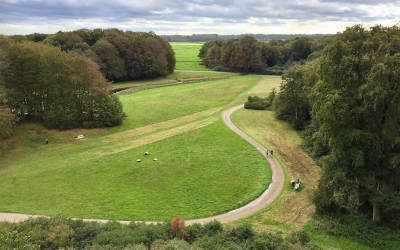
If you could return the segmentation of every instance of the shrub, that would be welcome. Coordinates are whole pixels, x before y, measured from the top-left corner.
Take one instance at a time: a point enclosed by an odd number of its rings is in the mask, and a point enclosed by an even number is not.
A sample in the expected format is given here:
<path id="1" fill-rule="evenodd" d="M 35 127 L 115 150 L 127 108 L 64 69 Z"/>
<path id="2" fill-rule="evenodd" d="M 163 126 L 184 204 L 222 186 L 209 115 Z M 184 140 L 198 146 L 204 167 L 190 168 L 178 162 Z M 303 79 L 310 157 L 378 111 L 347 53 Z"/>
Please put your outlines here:
<path id="1" fill-rule="evenodd" d="M 29 236 L 24 234 L 19 233 L 18 231 L 12 230 L 0 230 L 0 249 L 23 249 L 30 250 L 39 249 L 39 245 L 34 244 L 29 241 L 31 241 Z"/>
<path id="2" fill-rule="evenodd" d="M 54 248 L 61 248 L 66 246 L 70 246 L 72 242 L 71 241 L 72 236 L 74 233 L 71 227 L 67 224 L 57 224 L 59 225 L 54 225 L 49 231 L 47 235 L 48 240 Z"/>
<path id="3" fill-rule="evenodd" d="M 346 237 L 350 237 L 359 241 L 364 242 L 379 249 L 399 249 L 400 243 L 400 239 L 397 231 L 388 229 L 388 227 L 380 226 L 376 224 L 364 217 L 360 216 L 318 216 L 312 221 L 312 225 L 315 229 L 324 231 L 330 234 L 338 236 Z"/>
<path id="4" fill-rule="evenodd" d="M 287 239 L 288 239 L 289 242 L 293 244 L 300 243 L 301 245 L 305 245 L 311 241 L 310 236 L 304 231 L 298 231 L 289 235 Z"/>
<path id="5" fill-rule="evenodd" d="M 265 98 L 261 98 L 257 96 L 250 96 L 249 95 L 248 100 L 244 105 L 244 108 L 247 109 L 264 110 L 267 108 L 267 103 Z"/>
<path id="6" fill-rule="evenodd" d="M 204 234 L 207 235 L 214 235 L 219 233 L 223 231 L 223 227 L 221 223 L 215 220 L 211 222 L 204 225 Z"/>
<path id="7" fill-rule="evenodd" d="M 200 224 L 194 224 L 186 227 L 186 241 L 189 241 L 187 242 L 192 243 L 199 238 L 200 238 L 205 234 L 204 231 L 205 231 L 202 225 Z"/>
<path id="8" fill-rule="evenodd" d="M 251 226 L 247 224 L 243 225 L 241 225 L 237 227 L 233 228 L 230 234 L 233 237 L 241 241 L 244 241 L 252 238 L 253 236 L 254 238 L 255 233 Z"/>
<path id="9" fill-rule="evenodd" d="M 270 233 L 262 233 L 255 236 L 253 241 L 251 244 L 251 249 L 260 250 L 269 249 L 273 250 L 274 249 L 278 249 L 282 244 L 284 240 L 283 239 L 283 238 L 277 235 L 274 235 Z"/>

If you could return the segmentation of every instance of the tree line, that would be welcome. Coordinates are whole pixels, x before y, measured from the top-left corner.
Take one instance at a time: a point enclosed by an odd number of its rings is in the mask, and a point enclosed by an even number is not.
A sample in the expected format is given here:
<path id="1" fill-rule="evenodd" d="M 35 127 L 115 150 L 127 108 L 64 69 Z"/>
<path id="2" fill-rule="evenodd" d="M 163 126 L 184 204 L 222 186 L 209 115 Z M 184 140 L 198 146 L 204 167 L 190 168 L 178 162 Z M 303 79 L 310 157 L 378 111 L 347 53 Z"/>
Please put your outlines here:
<path id="1" fill-rule="evenodd" d="M 224 41 L 211 41 L 204 44 L 199 52 L 199 56 L 206 67 L 216 70 L 233 71 L 237 72 L 250 73 L 281 74 L 286 66 L 290 66 L 295 62 L 300 62 L 313 57 L 317 56 L 322 49 L 332 37 L 328 36 L 315 39 L 304 37 L 299 37 L 288 40 L 274 40 L 266 42 L 258 41 L 253 37 L 246 36 L 241 38 Z"/>
<path id="2" fill-rule="evenodd" d="M 110 87 L 106 81 L 118 81 L 157 77 L 169 74 L 174 71 L 175 63 L 174 53 L 170 45 L 161 38 L 153 33 L 147 33 L 125 32 L 115 29 L 104 30 L 100 29 L 88 30 L 83 29 L 69 32 L 58 32 L 54 34 L 39 34 L 19 35 L 8 37 L 0 36 L 0 122 L 2 129 L 0 133 L 0 140 L 10 136 L 17 121 L 31 120 L 41 122 L 48 128 L 68 129 L 78 127 L 90 128 L 95 127 L 115 126 L 122 122 L 123 114 L 121 104 L 116 97 L 109 95 Z"/>
<path id="3" fill-rule="evenodd" d="M 296 65 L 285 72 L 280 89 L 272 105 L 278 118 L 289 121 L 294 127 L 303 131 L 307 148 L 322 165 L 323 174 L 314 198 L 318 213 L 329 214 L 370 215 L 374 222 L 384 222 L 397 228 L 400 228 L 400 46 L 400 28 L 375 26 L 367 30 L 361 26 L 353 26 L 334 38 L 325 48 L 319 56 L 303 65 Z"/>
<path id="4" fill-rule="evenodd" d="M 27 40 L 52 45 L 60 48 L 64 51 L 72 51 L 83 55 L 89 58 L 98 64 L 103 75 L 110 81 L 118 81 L 133 80 L 143 78 L 151 78 L 166 75 L 173 72 L 175 67 L 175 58 L 174 53 L 170 45 L 160 37 L 153 33 L 128 32 L 124 32 L 117 29 L 109 29 L 105 30 L 99 29 L 90 30 L 83 29 L 69 32 L 58 32 L 55 34 L 40 34 L 36 33 L 23 36 L 22 34 L 10 37 L 17 41 L 22 41 Z"/>
<path id="5" fill-rule="evenodd" d="M 16 42 L 6 37 L 0 37 L 0 68 L 1 72 L 0 87 L 0 123 L 7 126 L 2 127 L 1 137 L 5 138 L 11 134 L 12 128 L 16 120 L 28 120 L 41 122 L 48 128 L 68 129 L 78 127 L 83 127 L 87 128 L 113 126 L 120 124 L 123 118 L 123 113 L 121 104 L 117 98 L 109 94 L 110 86 L 101 73 L 97 64 L 85 56 L 75 52 L 66 52 L 57 47 L 28 41 Z"/>
<path id="6" fill-rule="evenodd" d="M 226 40 L 238 39 L 243 37 L 248 36 L 252 37 L 260 41 L 279 40 L 284 40 L 293 39 L 299 37 L 304 37 L 315 38 L 322 37 L 328 35 L 320 34 L 252 34 L 230 35 L 206 34 L 193 34 L 191 35 L 160 35 L 163 39 L 169 42 L 207 42 L 217 40 L 223 41 Z"/>

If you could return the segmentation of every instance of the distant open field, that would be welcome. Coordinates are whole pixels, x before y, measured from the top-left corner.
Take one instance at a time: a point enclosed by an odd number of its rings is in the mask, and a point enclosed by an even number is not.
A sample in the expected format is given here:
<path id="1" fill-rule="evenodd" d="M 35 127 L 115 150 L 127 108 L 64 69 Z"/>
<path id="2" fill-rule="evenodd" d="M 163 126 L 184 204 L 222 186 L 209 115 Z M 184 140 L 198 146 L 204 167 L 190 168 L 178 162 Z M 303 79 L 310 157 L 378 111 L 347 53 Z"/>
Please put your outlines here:
<path id="1" fill-rule="evenodd" d="M 17 135 L 7 141 L 7 147 L 1 150 L 0 171 L 0 211 L 50 215 L 59 215 L 76 217 L 139 220 L 155 220 L 170 219 L 177 215 L 187 218 L 196 218 L 225 212 L 248 202 L 260 194 L 271 181 L 271 172 L 263 157 L 253 148 L 222 124 L 219 112 L 235 103 L 243 101 L 249 91 L 261 81 L 261 76 L 234 76 L 227 79 L 203 81 L 196 83 L 144 90 L 137 92 L 124 93 L 119 95 L 127 117 L 121 126 L 108 129 L 83 130 L 79 129 L 62 132 L 53 130 L 47 130 L 36 124 L 24 124 L 17 128 Z M 88 139 L 80 141 L 72 138 L 80 134 L 85 134 Z M 45 138 L 49 139 L 50 145 L 42 144 Z M 146 157 L 142 155 L 146 150 L 152 155 Z M 139 163 L 135 162 L 138 158 L 143 160 Z"/>
<path id="2" fill-rule="evenodd" d="M 202 81 L 215 80 L 226 79 L 232 76 L 237 76 L 240 74 L 227 72 L 207 71 L 203 71 L 181 70 L 177 70 L 169 75 L 165 77 L 161 77 L 149 80 L 142 80 L 113 83 L 111 87 L 115 90 L 121 90 L 129 88 L 133 91 L 137 91 L 152 88 L 190 83 L 194 83 Z"/>
<path id="3" fill-rule="evenodd" d="M 202 45 L 202 43 L 197 43 L 177 42 L 172 42 L 170 43 L 175 53 L 176 61 L 176 69 L 178 70 L 182 70 L 203 71 L 208 70 L 205 66 L 201 65 L 200 64 L 201 61 L 199 57 L 198 58 L 199 51 Z"/>

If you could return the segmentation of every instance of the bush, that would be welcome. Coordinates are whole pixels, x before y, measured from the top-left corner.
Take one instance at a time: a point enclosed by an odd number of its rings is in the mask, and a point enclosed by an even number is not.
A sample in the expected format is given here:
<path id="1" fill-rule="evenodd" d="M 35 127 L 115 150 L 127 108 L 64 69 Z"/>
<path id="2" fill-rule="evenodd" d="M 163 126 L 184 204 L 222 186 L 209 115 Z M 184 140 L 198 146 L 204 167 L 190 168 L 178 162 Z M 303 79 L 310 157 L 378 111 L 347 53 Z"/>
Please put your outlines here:
<path id="1" fill-rule="evenodd" d="M 307 235 L 301 232 L 289 237 L 290 241 L 272 233 L 256 233 L 249 225 L 245 225 L 230 229 L 224 229 L 219 222 L 214 221 L 204 225 L 198 224 L 180 228 L 187 233 L 187 239 L 177 239 L 171 227 L 171 223 L 154 225 L 138 224 L 123 225 L 115 222 L 105 224 L 58 218 L 42 218 L 23 222 L 19 224 L 0 224 L 0 249 L 97 249 L 199 249 L 253 249 L 257 250 L 272 249 L 311 249 Z"/>
<path id="2" fill-rule="evenodd" d="M 241 241 L 243 241 L 251 239 L 255 234 L 254 230 L 252 229 L 250 225 L 245 224 L 232 229 L 231 233 L 229 234 L 233 237 L 240 240 Z"/>
<path id="3" fill-rule="evenodd" d="M 250 96 L 249 95 L 248 100 L 244 105 L 244 108 L 247 109 L 261 110 L 265 110 L 267 108 L 267 104 L 266 99 L 258 97 L 259 96 Z"/>
<path id="4" fill-rule="evenodd" d="M 311 240 L 309 235 L 304 231 L 297 231 L 299 232 L 295 232 L 289 235 L 287 240 L 291 243 L 293 244 L 300 243 L 301 245 L 305 245 L 309 243 L 310 241 Z"/>
<path id="5" fill-rule="evenodd" d="M 277 235 L 274 235 L 270 233 L 262 233 L 260 234 L 255 236 L 253 241 L 251 245 L 251 249 L 259 250 L 270 249 L 277 249 L 282 245 L 284 241 L 283 238 Z"/>
<path id="6" fill-rule="evenodd" d="M 379 249 L 399 249 L 400 244 L 400 240 L 399 236 L 398 231 L 394 230 L 390 230 L 388 227 L 380 226 L 376 224 L 364 217 L 360 216 L 340 216 L 336 215 L 334 216 L 318 216 L 312 221 L 312 225 L 315 229 L 324 231 L 335 236 L 348 237 L 364 242 Z"/>
<path id="7" fill-rule="evenodd" d="M 221 223 L 215 220 L 211 222 L 204 225 L 204 234 L 209 236 L 217 234 L 221 232 L 223 232 L 223 227 Z"/>
<path id="8" fill-rule="evenodd" d="M 248 97 L 248 101 L 244 104 L 244 108 L 248 109 L 263 110 L 270 108 L 271 108 L 276 96 L 276 91 L 277 90 L 273 89 L 272 90 L 268 95 L 266 98 L 261 98 L 257 96 L 250 96 Z"/>

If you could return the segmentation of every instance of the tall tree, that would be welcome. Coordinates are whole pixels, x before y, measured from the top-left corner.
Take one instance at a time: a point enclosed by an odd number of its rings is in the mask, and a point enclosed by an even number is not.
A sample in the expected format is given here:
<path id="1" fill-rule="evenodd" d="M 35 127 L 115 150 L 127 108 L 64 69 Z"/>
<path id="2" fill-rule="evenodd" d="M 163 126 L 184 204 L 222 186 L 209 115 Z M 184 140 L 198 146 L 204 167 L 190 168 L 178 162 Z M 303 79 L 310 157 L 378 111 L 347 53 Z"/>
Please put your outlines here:
<path id="1" fill-rule="evenodd" d="M 104 39 L 100 39 L 94 44 L 91 49 L 97 56 L 100 60 L 99 65 L 101 70 L 106 78 L 110 80 L 116 81 L 124 79 L 126 76 L 125 65 L 123 60 L 120 56 L 118 50 L 111 43 Z"/>
<path id="2" fill-rule="evenodd" d="M 309 94 L 312 87 L 315 83 L 317 79 L 314 71 L 313 64 L 303 65 L 305 66 L 295 65 L 285 72 L 282 78 L 279 94 L 276 98 L 274 105 L 275 112 L 278 118 L 289 121 L 296 129 L 304 129 L 309 123 L 311 119 L 311 106 L 309 98 Z"/>
<path id="3" fill-rule="evenodd" d="M 329 151 L 324 160 L 324 170 L 323 175 L 316 198 L 317 208 L 321 211 L 332 209 L 343 209 L 353 214 L 358 213 L 360 209 L 371 210 L 373 221 L 380 221 L 383 215 L 398 217 L 400 213 L 400 73 L 400 48 L 398 44 L 400 37 L 400 30 L 396 27 L 389 28 L 375 27 L 368 31 L 358 25 L 348 29 L 332 41 L 324 51 L 319 68 L 320 81 L 315 85 L 312 96 L 313 108 L 313 123 L 317 129 L 314 135 L 328 139 Z"/>
<path id="4" fill-rule="evenodd" d="M 261 60 L 261 49 L 258 43 L 254 38 L 250 37 L 243 37 L 236 42 L 234 48 L 233 56 L 230 61 L 229 66 L 234 69 L 243 72 L 254 72 L 259 70 L 263 68 L 263 64 Z"/>

